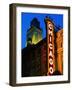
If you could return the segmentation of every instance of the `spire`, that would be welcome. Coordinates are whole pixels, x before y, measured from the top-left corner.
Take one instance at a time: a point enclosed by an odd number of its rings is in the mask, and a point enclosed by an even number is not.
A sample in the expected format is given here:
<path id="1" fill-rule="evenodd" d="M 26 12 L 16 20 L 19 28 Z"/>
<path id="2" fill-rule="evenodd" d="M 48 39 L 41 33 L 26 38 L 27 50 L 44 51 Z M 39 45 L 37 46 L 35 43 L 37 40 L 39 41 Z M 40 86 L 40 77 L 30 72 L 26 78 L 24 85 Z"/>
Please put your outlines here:
<path id="1" fill-rule="evenodd" d="M 31 27 L 34 26 L 37 28 L 40 28 L 40 23 L 36 17 L 31 21 L 31 26 L 30 24 Z"/>

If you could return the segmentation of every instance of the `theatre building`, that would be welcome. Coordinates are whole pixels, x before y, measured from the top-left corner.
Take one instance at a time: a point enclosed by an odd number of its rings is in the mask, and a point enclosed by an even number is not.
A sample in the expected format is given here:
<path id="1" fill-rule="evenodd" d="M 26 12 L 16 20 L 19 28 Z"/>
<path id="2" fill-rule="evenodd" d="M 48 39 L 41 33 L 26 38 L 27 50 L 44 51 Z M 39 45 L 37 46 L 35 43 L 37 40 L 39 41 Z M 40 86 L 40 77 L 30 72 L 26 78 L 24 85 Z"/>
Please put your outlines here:
<path id="1" fill-rule="evenodd" d="M 62 75 L 63 73 L 63 30 L 61 29 L 56 32 L 55 31 L 55 26 L 53 22 L 53 21 L 48 18 L 45 18 L 46 32 L 47 36 L 46 34 L 46 38 L 42 39 L 42 30 L 41 30 L 39 21 L 36 18 L 32 20 L 31 24 L 31 28 L 28 30 L 27 35 L 27 48 L 26 46 L 23 50 L 22 48 L 22 75 L 21 73 L 22 77 L 33 76 L 40 76 L 55 75 Z"/>

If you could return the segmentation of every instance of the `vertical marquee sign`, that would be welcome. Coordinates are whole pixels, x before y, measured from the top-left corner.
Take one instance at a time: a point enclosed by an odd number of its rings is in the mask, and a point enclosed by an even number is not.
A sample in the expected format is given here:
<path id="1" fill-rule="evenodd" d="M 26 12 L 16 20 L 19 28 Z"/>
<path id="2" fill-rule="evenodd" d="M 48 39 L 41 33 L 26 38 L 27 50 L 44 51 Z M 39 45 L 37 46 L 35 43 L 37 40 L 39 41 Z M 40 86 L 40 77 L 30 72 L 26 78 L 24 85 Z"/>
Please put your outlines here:
<path id="1" fill-rule="evenodd" d="M 55 63 L 54 50 L 54 25 L 52 21 L 48 18 L 45 19 L 45 20 L 47 32 L 47 49 L 48 55 L 47 56 L 47 60 L 48 64 L 47 62 L 48 66 L 47 64 L 48 68 L 47 75 L 52 75 L 55 70 L 55 64 L 53 63 Z"/>

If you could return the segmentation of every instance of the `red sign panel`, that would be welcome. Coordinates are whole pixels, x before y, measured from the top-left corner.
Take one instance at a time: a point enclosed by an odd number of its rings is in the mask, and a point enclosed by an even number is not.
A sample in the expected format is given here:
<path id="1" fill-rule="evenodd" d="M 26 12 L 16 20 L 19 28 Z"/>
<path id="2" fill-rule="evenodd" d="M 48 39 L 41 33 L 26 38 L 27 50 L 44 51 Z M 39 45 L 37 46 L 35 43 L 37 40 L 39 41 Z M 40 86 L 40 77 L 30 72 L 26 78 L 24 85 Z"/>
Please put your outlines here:
<path id="1" fill-rule="evenodd" d="M 48 75 L 52 75 L 54 71 L 54 38 L 53 29 L 54 31 L 53 23 L 50 21 L 47 22 L 48 35 L 48 40 L 47 38 L 48 42 Z"/>

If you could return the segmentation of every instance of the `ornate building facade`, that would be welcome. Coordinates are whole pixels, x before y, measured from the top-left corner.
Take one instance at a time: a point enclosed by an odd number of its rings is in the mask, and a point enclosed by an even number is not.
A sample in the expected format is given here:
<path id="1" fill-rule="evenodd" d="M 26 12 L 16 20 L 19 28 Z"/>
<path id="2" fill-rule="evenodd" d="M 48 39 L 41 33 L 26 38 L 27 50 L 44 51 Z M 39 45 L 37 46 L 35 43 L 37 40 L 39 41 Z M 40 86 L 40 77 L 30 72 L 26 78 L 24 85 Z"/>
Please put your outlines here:
<path id="1" fill-rule="evenodd" d="M 57 50 L 57 64 L 58 68 L 57 66 L 58 70 L 58 72 L 59 70 L 62 75 L 63 73 L 63 30 L 62 29 L 60 30 L 56 33 L 56 38 Z"/>

